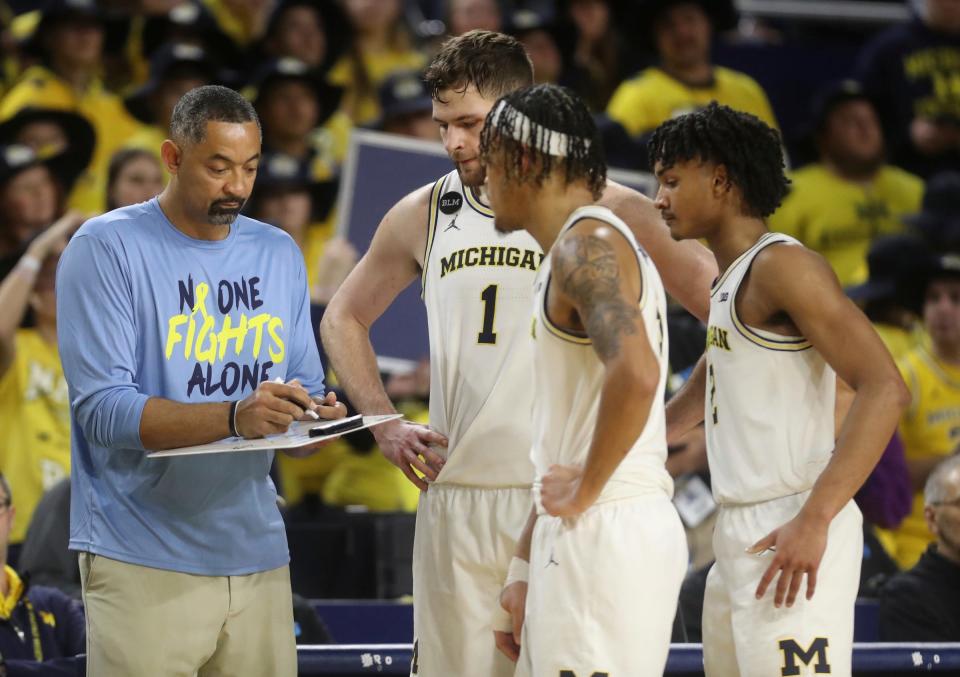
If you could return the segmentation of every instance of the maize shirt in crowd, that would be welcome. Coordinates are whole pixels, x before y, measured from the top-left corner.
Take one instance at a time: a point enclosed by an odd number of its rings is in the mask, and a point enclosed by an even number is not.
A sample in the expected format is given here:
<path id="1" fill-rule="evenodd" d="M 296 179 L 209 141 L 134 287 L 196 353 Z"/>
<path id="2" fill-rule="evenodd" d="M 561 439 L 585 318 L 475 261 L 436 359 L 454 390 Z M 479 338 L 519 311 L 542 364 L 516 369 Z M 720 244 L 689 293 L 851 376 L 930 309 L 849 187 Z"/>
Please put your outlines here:
<path id="1" fill-rule="evenodd" d="M 960 443 L 960 367 L 948 365 L 937 359 L 926 349 L 921 347 L 910 352 L 898 363 L 901 373 L 912 395 L 911 405 L 902 416 L 899 429 L 903 440 L 907 460 L 936 456 L 949 456 Z M 903 570 L 913 567 L 933 539 L 924 519 L 924 500 L 922 491 L 915 494 L 913 510 L 894 533 L 896 548 L 894 557 Z"/>
<path id="2" fill-rule="evenodd" d="M 0 468 L 13 490 L 16 498 L 17 514 L 10 536 L 11 543 L 22 543 L 32 515 L 44 492 L 70 473 L 70 415 L 67 388 L 56 345 L 47 343 L 36 329 L 19 329 L 15 337 L 15 357 L 7 371 L 0 379 Z"/>
<path id="3" fill-rule="evenodd" d="M 903 231 L 902 217 L 919 211 L 925 186 L 920 178 L 893 166 L 883 166 L 869 183 L 856 183 L 840 177 L 822 164 L 812 164 L 791 173 L 792 184 L 788 195 L 769 221 L 770 229 L 795 237 L 805 245 L 824 256 L 833 268 L 843 286 L 858 285 L 867 279 L 866 256 L 872 241 L 878 237 Z"/>
<path id="4" fill-rule="evenodd" d="M 753 114 L 772 127 L 777 128 L 775 117 L 765 93 L 758 83 L 745 74 L 718 66 L 713 68 L 713 81 L 705 86 L 691 86 L 676 79 L 657 67 L 647 68 L 634 78 L 624 81 L 613 94 L 607 109 L 607 115 L 622 125 L 631 136 L 638 137 L 651 132 L 665 121 L 706 106 L 715 100 L 736 110 Z"/>

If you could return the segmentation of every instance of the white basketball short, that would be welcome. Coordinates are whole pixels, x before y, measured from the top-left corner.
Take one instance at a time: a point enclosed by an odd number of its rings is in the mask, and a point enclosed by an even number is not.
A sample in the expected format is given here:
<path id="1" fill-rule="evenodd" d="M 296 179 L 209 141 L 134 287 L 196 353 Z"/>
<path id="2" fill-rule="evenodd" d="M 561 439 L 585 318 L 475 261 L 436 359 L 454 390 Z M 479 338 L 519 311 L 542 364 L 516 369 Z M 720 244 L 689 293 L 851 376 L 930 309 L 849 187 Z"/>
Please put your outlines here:
<path id="1" fill-rule="evenodd" d="M 491 489 L 435 484 L 421 495 L 417 513 L 413 561 L 414 605 L 414 656 L 410 674 L 419 677 L 512 677 L 515 665 L 495 648 L 492 624 L 510 559 L 514 555 L 516 542 L 533 505 L 530 488 Z"/>
<path id="2" fill-rule="evenodd" d="M 714 535 L 714 547 L 717 559 L 707 578 L 703 616 L 703 640 L 706 677 L 784 677 L 828 674 L 838 677 L 851 676 L 854 608 L 858 590 L 862 555 L 862 516 L 852 501 L 840 511 L 829 527 L 827 547 L 817 575 L 817 586 L 812 600 L 806 600 L 806 578 L 792 607 L 774 608 L 776 578 L 760 601 L 755 598 L 755 591 L 774 554 L 771 550 L 754 556 L 744 550 L 797 515 L 809 495 L 805 492 L 761 503 L 721 507 Z"/>
<path id="3" fill-rule="evenodd" d="M 682 524 L 670 499 L 664 494 L 651 494 L 596 505 L 571 521 L 542 514 L 537 521 L 532 542 L 528 592 L 520 658 L 516 675 L 539 677 L 638 677 L 664 674 L 681 582 L 687 569 L 687 547 Z"/>

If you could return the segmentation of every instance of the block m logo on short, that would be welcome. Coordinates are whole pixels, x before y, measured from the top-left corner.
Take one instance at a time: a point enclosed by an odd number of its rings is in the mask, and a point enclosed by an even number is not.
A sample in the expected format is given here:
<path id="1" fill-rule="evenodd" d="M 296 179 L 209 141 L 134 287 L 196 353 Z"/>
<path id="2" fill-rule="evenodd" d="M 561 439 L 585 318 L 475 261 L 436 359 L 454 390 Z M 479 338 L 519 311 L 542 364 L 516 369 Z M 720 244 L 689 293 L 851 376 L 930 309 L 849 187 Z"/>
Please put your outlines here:
<path id="1" fill-rule="evenodd" d="M 807 649 L 802 648 L 794 639 L 780 640 L 779 647 L 783 657 L 783 666 L 781 672 L 782 677 L 801 676 L 800 664 L 812 666 L 815 674 L 831 674 L 831 669 L 827 657 L 828 639 L 823 637 L 817 637 Z"/>

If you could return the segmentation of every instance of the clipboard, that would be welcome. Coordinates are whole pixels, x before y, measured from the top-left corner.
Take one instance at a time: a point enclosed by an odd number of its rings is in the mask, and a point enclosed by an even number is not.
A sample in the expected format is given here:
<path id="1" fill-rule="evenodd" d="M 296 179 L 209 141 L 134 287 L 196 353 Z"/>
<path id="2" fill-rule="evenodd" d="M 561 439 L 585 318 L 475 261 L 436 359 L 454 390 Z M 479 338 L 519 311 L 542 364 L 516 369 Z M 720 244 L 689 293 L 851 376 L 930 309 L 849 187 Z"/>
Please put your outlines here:
<path id="1" fill-rule="evenodd" d="M 267 450 L 281 450 L 301 447 L 336 438 L 348 433 L 369 428 L 390 421 L 402 418 L 403 414 L 390 414 L 355 417 L 361 419 L 358 425 L 349 419 L 321 422 L 311 420 L 294 422 L 285 433 L 254 439 L 231 437 L 211 443 L 151 452 L 147 454 L 147 458 L 166 458 L 191 455 Z M 331 427 L 335 430 L 327 435 L 322 432 L 323 427 Z M 337 428 L 345 423 L 352 423 L 345 431 Z M 311 437 L 311 430 L 320 428 Z"/>

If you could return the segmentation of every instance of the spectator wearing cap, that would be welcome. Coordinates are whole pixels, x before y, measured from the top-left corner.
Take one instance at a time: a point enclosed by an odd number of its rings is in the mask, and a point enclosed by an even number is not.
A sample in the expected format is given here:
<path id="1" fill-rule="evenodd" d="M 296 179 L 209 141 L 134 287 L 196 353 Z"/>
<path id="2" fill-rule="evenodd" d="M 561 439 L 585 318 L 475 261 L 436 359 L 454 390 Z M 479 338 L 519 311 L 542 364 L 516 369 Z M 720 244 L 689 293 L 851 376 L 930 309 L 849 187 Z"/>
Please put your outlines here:
<path id="1" fill-rule="evenodd" d="M 312 304 L 325 306 L 358 259 L 356 253 L 347 241 L 330 238 L 330 231 L 316 224 L 328 224 L 338 184 L 334 181 L 320 181 L 312 174 L 309 165 L 289 155 L 266 151 L 259 164 L 256 187 L 251 196 L 247 211 L 250 216 L 275 226 L 288 233 L 297 244 L 304 256 Z"/>
<path id="2" fill-rule="evenodd" d="M 386 79 L 379 89 L 379 98 L 382 117 L 376 126 L 384 132 L 429 141 L 439 141 L 437 124 L 432 117 L 432 99 L 425 86 L 421 71 L 398 71 Z"/>
<path id="3" fill-rule="evenodd" d="M 792 188 L 786 199 L 770 219 L 770 228 L 793 236 L 826 258 L 844 286 L 860 284 L 867 278 L 866 256 L 872 241 L 879 236 L 893 234 L 903 230 L 903 217 L 919 210 L 923 192 L 923 183 L 921 179 L 885 162 L 883 133 L 873 104 L 858 84 L 851 80 L 830 85 L 821 92 L 814 107 L 815 137 L 820 160 L 792 173 Z"/>
<path id="4" fill-rule="evenodd" d="M 82 673 L 83 659 L 76 657 L 85 651 L 85 621 L 83 609 L 80 603 L 56 589 L 30 585 L 28 576 L 20 574 L 8 561 L 8 540 L 17 515 L 10 484 L 4 474 L 0 473 L 0 675 L 35 675 L 49 677 L 72 677 Z"/>
<path id="5" fill-rule="evenodd" d="M 373 123 L 381 114 L 377 98 L 377 89 L 390 73 L 399 70 L 420 70 L 426 65 L 426 56 L 413 48 L 411 38 L 401 16 L 403 7 L 402 0 L 344 0 L 343 4 L 352 32 L 352 43 L 350 49 L 334 64 L 328 75 L 329 82 L 345 89 L 343 105 L 345 111 L 357 126 Z"/>
<path id="6" fill-rule="evenodd" d="M 639 7 L 641 26 L 648 27 L 651 32 L 658 65 L 647 68 L 635 77 L 622 83 L 614 93 L 607 109 L 607 114 L 635 138 L 645 136 L 666 120 L 705 106 L 714 100 L 737 110 L 755 115 L 773 128 L 778 126 L 767 97 L 760 85 L 746 74 L 711 64 L 710 55 L 713 31 L 726 29 L 735 24 L 736 14 L 729 0 L 645 0 Z"/>
<path id="7" fill-rule="evenodd" d="M 12 271 L 0 281 L 0 383 L 0 467 L 18 489 L 21 516 L 10 535 L 11 544 L 20 544 L 23 540 L 34 509 L 45 491 L 70 473 L 70 413 L 67 389 L 57 347 L 57 318 L 54 280 L 57 260 L 70 235 L 81 225 L 83 219 L 77 212 L 68 212 L 33 240 Z M 28 308 L 32 311 L 35 327 L 20 328 Z"/>
<path id="8" fill-rule="evenodd" d="M 234 44 L 244 50 L 263 37 L 266 30 L 273 7 L 273 2 L 255 2 L 231 0 L 201 0 L 203 6 L 210 14 L 216 22 L 222 32 L 230 38 Z"/>
<path id="9" fill-rule="evenodd" d="M 924 493 L 924 517 L 935 542 L 928 547 L 914 567 L 890 580 L 881 593 L 879 611 L 879 628 L 881 642 L 960 642 L 960 457 L 955 454 L 938 464 L 926 482 Z"/>
<path id="10" fill-rule="evenodd" d="M 960 61 L 960 4 L 954 0 L 918 0 L 913 3 L 917 13 L 910 22 L 893 26 L 876 37 L 863 49 L 858 66 L 858 76 L 869 94 L 876 99 L 891 146 L 891 156 L 894 162 L 924 177 L 960 166 L 960 87 L 956 86 Z"/>
<path id="11" fill-rule="evenodd" d="M 509 33 L 524 46 L 534 67 L 535 84 L 555 84 L 559 82 L 563 67 L 561 54 L 556 37 L 556 26 L 552 15 L 543 11 L 539 12 L 529 9 L 522 9 L 512 12 Z"/>
<path id="12" fill-rule="evenodd" d="M 20 258 L 29 242 L 52 223 L 62 213 L 63 195 L 67 194 L 82 170 L 83 162 L 68 152 L 46 157 L 39 156 L 32 148 L 22 145 L 0 146 L 0 280 L 8 273 Z"/>
<path id="13" fill-rule="evenodd" d="M 29 146 L 41 157 L 48 157 L 67 152 L 77 166 L 76 170 L 78 174 L 85 170 L 91 161 L 95 146 L 96 138 L 94 128 L 85 117 L 69 111 L 46 108 L 25 108 L 0 124 L 0 144 L 7 145 L 15 144 Z"/>
<path id="14" fill-rule="evenodd" d="M 934 251 L 960 251 L 960 171 L 946 171 L 935 175 L 927 181 L 920 213 L 906 217 L 905 222 L 914 229 L 916 233 L 926 241 Z"/>
<path id="15" fill-rule="evenodd" d="M 899 360 L 912 350 L 922 344 L 924 335 L 921 323 L 917 322 L 916 299 L 920 292 L 918 279 L 921 275 L 930 250 L 923 240 L 911 234 L 899 234 L 879 238 L 871 244 L 867 257 L 868 278 L 864 283 L 846 288 L 847 295 L 859 304 L 895 360 Z"/>
<path id="16" fill-rule="evenodd" d="M 921 346 L 908 353 L 899 363 L 901 373 L 912 394 L 911 405 L 901 418 L 899 430 L 905 445 L 905 454 L 915 495 L 913 510 L 895 533 L 896 546 L 895 559 L 904 570 L 914 565 L 932 540 L 924 515 L 923 488 L 933 468 L 945 457 L 956 453 L 960 442 L 960 255 L 938 253 L 931 256 L 919 277 L 922 282 L 916 305 L 922 314 L 924 327 L 929 337 L 929 347 Z"/>
<path id="17" fill-rule="evenodd" d="M 498 0 L 446 0 L 446 14 L 448 33 L 451 37 L 461 35 L 471 30 L 483 30 L 495 32 L 500 32 L 504 29 L 503 14 Z"/>
<path id="18" fill-rule="evenodd" d="M 174 107 L 183 95 L 192 89 L 208 84 L 215 84 L 218 79 L 218 68 L 211 56 L 203 47 L 187 43 L 174 43 L 163 46 L 156 51 L 151 59 L 149 80 L 125 98 L 124 103 L 128 112 L 142 124 L 140 130 L 124 143 L 124 148 L 137 148 L 151 150 L 159 162 L 160 147 L 169 134 L 169 125 Z"/>
<path id="19" fill-rule="evenodd" d="M 132 73 L 132 82 L 135 87 L 146 83 L 150 75 L 150 62 L 154 54 L 166 44 L 191 44 L 202 48 L 209 54 L 216 55 L 217 62 L 221 65 L 229 64 L 233 68 L 243 71 L 247 67 L 246 54 L 223 31 L 211 12 L 197 0 L 163 0 L 157 3 L 142 3 L 141 12 L 131 15 L 125 50 L 125 55 Z"/>
<path id="20" fill-rule="evenodd" d="M 267 59 L 293 58 L 306 63 L 310 68 L 325 72 L 346 47 L 346 40 L 349 35 L 349 27 L 339 3 L 322 0 L 285 0 L 279 3 L 271 16 L 260 50 Z"/>
<path id="21" fill-rule="evenodd" d="M 137 123 L 126 111 L 119 97 L 105 89 L 99 75 L 101 69 L 104 35 L 103 17 L 94 0 L 48 0 L 41 11 L 40 18 L 26 49 L 40 56 L 40 64 L 30 67 L 0 103 L 0 120 L 7 120 L 25 108 L 46 108 L 71 111 L 83 116 L 96 130 L 96 142 L 92 163 L 80 179 L 69 200 L 70 205 L 85 212 L 102 211 L 106 171 L 110 156 L 137 130 Z"/>
<path id="22" fill-rule="evenodd" d="M 284 58 L 266 62 L 255 74 L 246 91 L 260 117 L 263 128 L 263 143 L 265 152 L 283 153 L 310 167 L 312 176 L 318 180 L 327 180 L 336 175 L 345 156 L 352 124 L 347 116 L 337 109 L 344 90 L 328 84 L 319 71 L 296 59 Z"/>

